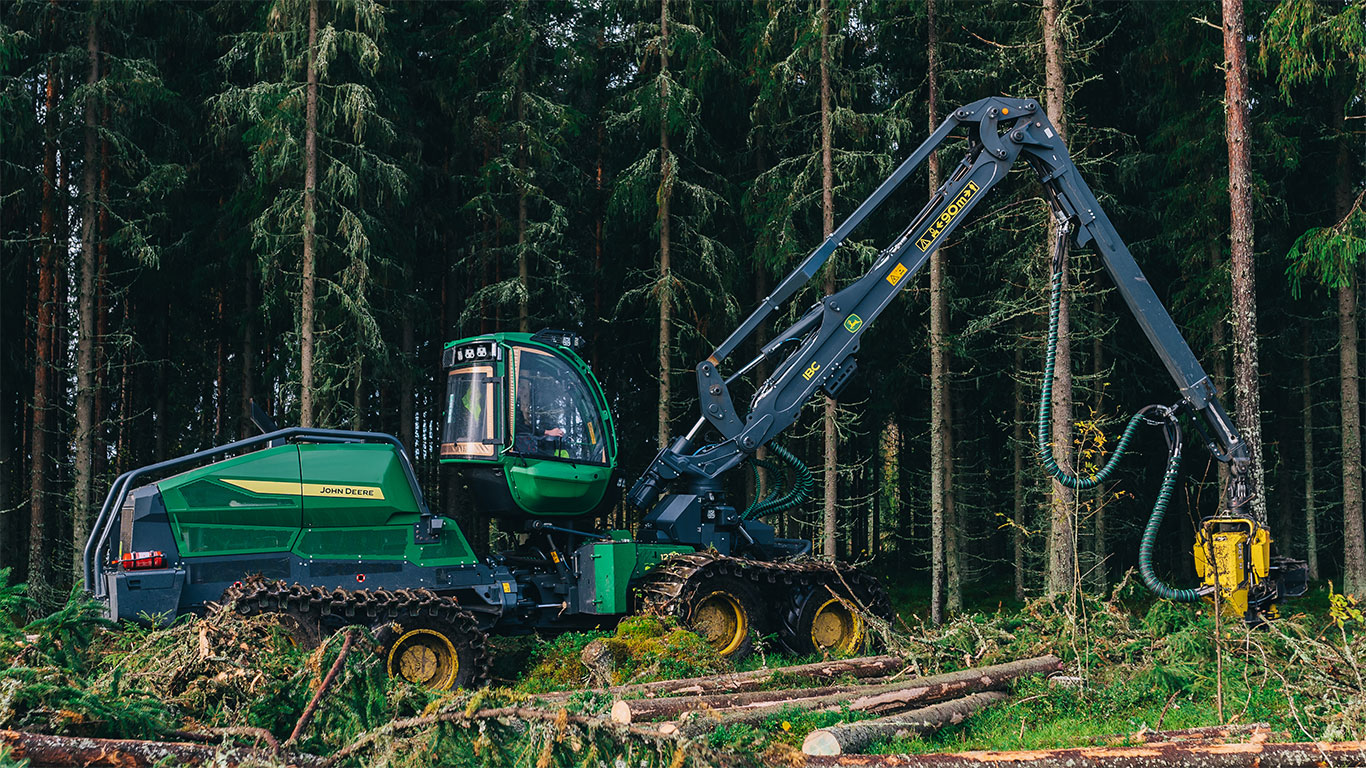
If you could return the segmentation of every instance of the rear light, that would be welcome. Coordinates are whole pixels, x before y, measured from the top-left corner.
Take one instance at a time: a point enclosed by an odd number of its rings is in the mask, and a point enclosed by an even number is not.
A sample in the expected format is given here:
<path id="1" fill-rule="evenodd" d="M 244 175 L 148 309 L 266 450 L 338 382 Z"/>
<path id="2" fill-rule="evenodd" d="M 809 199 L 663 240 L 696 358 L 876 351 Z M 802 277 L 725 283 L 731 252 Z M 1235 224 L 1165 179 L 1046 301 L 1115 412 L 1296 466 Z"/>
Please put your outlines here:
<path id="1" fill-rule="evenodd" d="M 162 552 L 158 551 L 128 552 L 112 563 L 126 570 L 156 569 L 165 568 L 166 560 Z"/>

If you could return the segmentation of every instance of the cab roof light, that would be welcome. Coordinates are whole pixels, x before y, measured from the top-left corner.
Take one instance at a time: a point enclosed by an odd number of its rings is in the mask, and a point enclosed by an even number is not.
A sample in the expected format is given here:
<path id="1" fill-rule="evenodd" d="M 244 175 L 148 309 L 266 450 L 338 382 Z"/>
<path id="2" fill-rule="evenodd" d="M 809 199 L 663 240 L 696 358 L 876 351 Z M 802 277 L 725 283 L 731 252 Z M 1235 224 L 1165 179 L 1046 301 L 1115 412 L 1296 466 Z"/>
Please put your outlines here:
<path id="1" fill-rule="evenodd" d="M 586 346 L 586 340 L 580 335 L 571 331 L 559 330 L 546 328 L 539 331 L 532 336 L 532 341 L 540 343 L 557 345 L 577 352 Z"/>

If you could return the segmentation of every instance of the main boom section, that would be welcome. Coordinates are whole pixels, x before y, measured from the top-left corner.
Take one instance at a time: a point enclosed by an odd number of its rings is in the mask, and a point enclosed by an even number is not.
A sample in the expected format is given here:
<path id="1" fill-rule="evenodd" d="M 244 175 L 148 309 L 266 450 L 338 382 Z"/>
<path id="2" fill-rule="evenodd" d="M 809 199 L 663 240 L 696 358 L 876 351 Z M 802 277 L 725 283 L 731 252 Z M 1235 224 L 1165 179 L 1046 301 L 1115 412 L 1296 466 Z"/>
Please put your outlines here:
<path id="1" fill-rule="evenodd" d="M 1250 453 L 1224 409 L 1209 378 L 1072 161 L 1061 137 L 1034 100 L 992 97 L 956 109 L 817 249 L 804 259 L 715 351 L 695 368 L 702 416 L 690 432 L 663 449 L 631 489 L 628 500 L 648 512 L 645 529 L 664 524 L 676 528 L 692 519 L 694 506 L 705 519 L 707 504 L 716 504 L 720 478 L 790 426 L 817 390 L 836 398 L 852 376 L 862 334 L 1014 165 L 1022 158 L 1037 174 L 1055 218 L 1070 229 L 1075 246 L 1094 244 L 1115 286 L 1179 389 L 1183 404 L 1196 416 L 1213 457 L 1231 466 L 1230 511 L 1245 506 L 1255 492 L 1251 482 Z M 907 228 L 882 251 L 868 272 L 840 291 L 824 297 L 729 378 L 719 367 L 813 276 L 843 242 L 937 149 L 959 131 L 966 131 L 969 146 L 965 156 Z M 727 385 L 767 359 L 775 369 L 757 391 L 746 414 L 738 413 Z M 702 427 L 709 423 L 723 439 L 696 451 L 693 444 Z M 673 492 L 664 502 L 655 506 L 667 483 Z M 740 530 L 740 539 L 751 539 L 750 533 Z"/>

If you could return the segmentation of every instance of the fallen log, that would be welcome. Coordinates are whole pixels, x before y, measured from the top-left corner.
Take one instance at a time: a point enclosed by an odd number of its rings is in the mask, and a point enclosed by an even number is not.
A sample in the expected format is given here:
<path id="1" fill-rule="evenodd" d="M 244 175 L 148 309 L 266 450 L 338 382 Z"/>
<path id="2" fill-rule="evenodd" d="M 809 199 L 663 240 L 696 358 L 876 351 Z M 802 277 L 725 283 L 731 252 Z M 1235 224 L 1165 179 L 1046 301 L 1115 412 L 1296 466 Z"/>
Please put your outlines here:
<path id="1" fill-rule="evenodd" d="M 762 710 L 787 705 L 813 710 L 836 709 L 846 706 L 855 711 L 888 712 L 904 709 L 915 704 L 942 700 L 998 687 L 1020 676 L 1054 671 L 1061 667 L 1061 659 L 1049 655 L 1019 661 L 922 678 L 912 678 L 882 685 L 842 686 L 829 689 L 800 689 L 657 699 L 620 700 L 613 705 L 611 713 L 614 720 L 624 723 L 673 719 L 689 712 L 705 710 L 737 715 L 740 710 Z M 758 720 L 768 713 L 760 712 Z"/>
<path id="2" fill-rule="evenodd" d="M 658 697 L 758 690 L 779 677 L 809 680 L 831 680 L 847 677 L 862 679 L 883 677 L 901 672 L 906 666 L 905 659 L 892 655 L 881 655 L 819 662 L 808 664 L 681 679 L 615 686 L 590 690 L 619 697 Z M 538 697 L 544 700 L 562 699 L 583 691 L 579 689 L 546 693 Z"/>
<path id="3" fill-rule="evenodd" d="M 1179 742 L 1202 741 L 1220 741 L 1239 736 L 1250 736 L 1253 741 L 1265 741 L 1271 735 L 1271 726 L 1267 723 L 1248 723 L 1211 726 L 1172 730 L 1159 731 L 1141 730 L 1135 734 L 1111 736 L 1098 740 L 1102 743 L 1111 744 Z"/>
<path id="4" fill-rule="evenodd" d="M 267 750 L 224 747 L 197 743 L 70 737 L 0 729 L 0 744 L 9 748 L 11 759 L 28 760 L 34 768 L 45 766 L 108 766 L 112 768 L 145 768 L 164 763 L 193 766 L 210 764 L 229 767 L 241 764 L 281 764 L 312 768 L 321 768 L 325 761 L 317 756 L 301 753 L 288 753 L 277 755 Z"/>
<path id="5" fill-rule="evenodd" d="M 877 719 L 842 724 L 815 730 L 809 733 L 802 745 L 804 754 L 825 756 L 858 753 L 876 741 L 894 738 L 912 738 L 930 734 L 947 725 L 959 723 L 978 710 L 1007 698 L 1005 693 L 993 691 L 979 693 L 899 714 Z"/>
<path id="6" fill-rule="evenodd" d="M 1174 766 L 1195 766 L 1199 768 L 1292 768 L 1329 765 L 1344 766 L 1366 765 L 1366 742 L 1342 742 L 1203 744 L 1160 743 L 1148 745 L 1120 747 L 1094 747 L 1067 749 L 1023 751 L 978 751 L 913 755 L 850 755 L 808 758 L 807 765 L 811 768 L 970 768 L 974 766 L 989 766 L 993 768 L 1170 768 Z"/>

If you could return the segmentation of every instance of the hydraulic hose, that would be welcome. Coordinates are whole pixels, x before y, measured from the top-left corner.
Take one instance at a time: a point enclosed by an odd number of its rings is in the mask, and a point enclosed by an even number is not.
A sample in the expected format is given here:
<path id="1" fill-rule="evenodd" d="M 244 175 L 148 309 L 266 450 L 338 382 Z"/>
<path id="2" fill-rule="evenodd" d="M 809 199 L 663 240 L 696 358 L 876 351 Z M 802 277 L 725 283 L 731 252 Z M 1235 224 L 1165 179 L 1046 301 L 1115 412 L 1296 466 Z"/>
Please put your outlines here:
<path id="1" fill-rule="evenodd" d="M 793 473 L 793 483 L 788 492 L 777 498 L 766 499 L 750 507 L 744 514 L 744 518 L 755 519 L 793 508 L 804 502 L 809 497 L 814 480 L 810 470 L 793 454 L 777 443 L 771 443 L 770 447 L 774 454 L 790 467 Z"/>
<path id="2" fill-rule="evenodd" d="M 1144 584 L 1158 597 L 1179 602 L 1197 602 L 1202 594 L 1196 589 L 1180 589 L 1169 586 L 1156 575 L 1152 562 L 1152 554 L 1165 513 L 1176 485 L 1181 457 L 1181 433 L 1174 408 L 1152 405 L 1140 409 L 1128 422 L 1112 455 L 1096 473 L 1084 477 L 1069 474 L 1059 466 L 1054 455 L 1051 439 L 1052 389 L 1056 358 L 1063 277 L 1062 263 L 1067 245 L 1067 226 L 1060 224 L 1053 260 L 1048 334 L 1044 363 L 1044 374 L 1038 411 L 1037 442 L 1041 461 L 1050 475 L 1066 487 L 1076 490 L 1094 489 L 1109 479 L 1128 450 L 1140 424 L 1162 425 L 1168 445 L 1169 455 L 1162 483 L 1144 532 L 1139 549 L 1139 571 Z M 1161 420 L 1152 419 L 1149 412 L 1157 412 Z"/>

